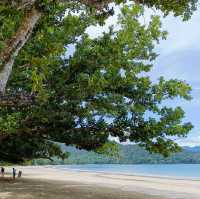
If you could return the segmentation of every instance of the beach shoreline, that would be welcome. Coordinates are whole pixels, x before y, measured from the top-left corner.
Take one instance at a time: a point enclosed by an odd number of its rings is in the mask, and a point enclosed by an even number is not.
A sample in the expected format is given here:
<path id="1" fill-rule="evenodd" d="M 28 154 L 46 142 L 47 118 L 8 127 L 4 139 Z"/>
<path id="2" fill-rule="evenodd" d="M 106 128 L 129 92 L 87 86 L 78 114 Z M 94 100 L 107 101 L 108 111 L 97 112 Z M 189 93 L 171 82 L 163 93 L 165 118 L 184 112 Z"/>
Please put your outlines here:
<path id="1" fill-rule="evenodd" d="M 150 174 L 135 172 L 122 172 L 112 171 L 114 172 L 108 171 L 92 171 L 85 169 L 79 169 L 67 168 L 69 167 L 62 168 L 63 165 L 46 165 L 45 168 L 53 168 L 58 170 L 67 171 L 83 172 L 87 173 L 106 174 L 120 175 L 127 176 L 144 177 L 151 177 L 161 179 L 166 179 L 183 180 L 187 180 L 196 181 L 200 182 L 200 178 L 198 177 L 181 176 L 165 175 L 154 174 Z M 42 167 L 44 167 L 43 165 Z M 61 168 L 59 167 L 61 166 Z"/>
<path id="2" fill-rule="evenodd" d="M 9 182 L 1 179 L 0 184 L 0 199 L 33 198 L 56 198 L 60 199 L 64 198 L 77 199 L 95 198 L 96 199 L 111 198 L 144 199 L 200 199 L 200 192 L 199 188 L 200 181 L 198 180 L 166 178 L 161 176 L 149 176 L 133 175 L 109 173 L 81 171 L 63 170 L 57 169 L 52 166 L 25 166 L 16 168 L 23 171 L 23 177 L 24 178 Z M 11 172 L 11 167 L 7 167 L 6 170 Z M 6 177 L 11 176 L 11 173 L 7 173 Z"/>

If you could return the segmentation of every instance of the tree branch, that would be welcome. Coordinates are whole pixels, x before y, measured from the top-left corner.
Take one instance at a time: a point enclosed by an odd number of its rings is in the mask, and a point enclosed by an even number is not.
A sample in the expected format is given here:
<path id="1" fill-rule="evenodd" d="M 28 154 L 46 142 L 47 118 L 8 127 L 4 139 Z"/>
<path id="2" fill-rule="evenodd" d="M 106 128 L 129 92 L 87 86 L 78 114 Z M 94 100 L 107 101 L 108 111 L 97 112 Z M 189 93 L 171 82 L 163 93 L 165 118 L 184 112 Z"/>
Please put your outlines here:
<path id="1" fill-rule="evenodd" d="M 40 18 L 42 14 L 40 11 L 33 6 L 31 10 L 28 12 L 27 13 L 21 25 L 16 33 L 11 39 L 6 42 L 7 46 L 7 47 L 3 49 L 0 53 L 1 66 L 2 70 L 0 72 L 0 93 L 4 93 L 7 82 L 11 73 L 15 58 L 18 54 L 21 49 L 27 41 L 29 38 L 31 34 L 33 29 Z"/>
<path id="2" fill-rule="evenodd" d="M 0 95 L 0 107 L 21 107 L 28 106 L 34 104 L 35 100 L 35 96 L 34 94 L 30 94 L 18 93 L 20 94 L 12 95 Z"/>

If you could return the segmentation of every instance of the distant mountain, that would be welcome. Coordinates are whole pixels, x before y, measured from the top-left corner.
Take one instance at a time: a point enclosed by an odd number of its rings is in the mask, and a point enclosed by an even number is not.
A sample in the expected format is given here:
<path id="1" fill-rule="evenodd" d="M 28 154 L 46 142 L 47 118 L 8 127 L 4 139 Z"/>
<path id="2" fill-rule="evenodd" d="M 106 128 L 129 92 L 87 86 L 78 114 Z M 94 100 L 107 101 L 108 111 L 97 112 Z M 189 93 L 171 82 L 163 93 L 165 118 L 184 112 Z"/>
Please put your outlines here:
<path id="1" fill-rule="evenodd" d="M 200 146 L 190 147 L 186 146 L 184 147 L 183 147 L 186 151 L 195 152 L 200 152 Z"/>
<path id="2" fill-rule="evenodd" d="M 167 163 L 172 164 L 170 163 L 176 164 L 180 163 L 189 164 L 200 164 L 200 147 L 183 147 L 183 151 L 179 153 L 174 154 L 171 156 L 167 158 L 165 158 L 158 154 L 151 154 L 142 148 L 137 145 L 119 145 L 119 157 L 112 157 L 104 155 L 101 155 L 94 152 L 90 152 L 83 150 L 79 150 L 73 147 L 70 147 L 62 146 L 63 150 L 68 151 L 70 154 L 69 158 L 63 161 L 56 158 L 54 158 L 54 162 L 50 162 L 49 160 L 45 160 L 41 159 L 32 161 L 35 164 L 156 164 Z"/>

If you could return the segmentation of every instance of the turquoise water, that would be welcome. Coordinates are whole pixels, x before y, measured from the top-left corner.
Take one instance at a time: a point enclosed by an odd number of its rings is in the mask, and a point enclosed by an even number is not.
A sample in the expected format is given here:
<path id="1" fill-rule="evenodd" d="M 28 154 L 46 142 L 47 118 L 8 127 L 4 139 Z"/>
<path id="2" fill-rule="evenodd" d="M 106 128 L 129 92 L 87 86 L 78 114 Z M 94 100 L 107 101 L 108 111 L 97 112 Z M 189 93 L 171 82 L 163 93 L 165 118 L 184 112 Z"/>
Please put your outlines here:
<path id="1" fill-rule="evenodd" d="M 112 164 L 87 164 L 83 165 L 64 165 L 56 166 L 56 168 L 64 170 L 69 170 L 88 171 L 97 172 L 118 173 L 127 174 L 138 175 L 154 175 L 165 176 L 176 177 L 187 178 L 200 179 L 200 164 L 144 164 L 132 165 Z"/>

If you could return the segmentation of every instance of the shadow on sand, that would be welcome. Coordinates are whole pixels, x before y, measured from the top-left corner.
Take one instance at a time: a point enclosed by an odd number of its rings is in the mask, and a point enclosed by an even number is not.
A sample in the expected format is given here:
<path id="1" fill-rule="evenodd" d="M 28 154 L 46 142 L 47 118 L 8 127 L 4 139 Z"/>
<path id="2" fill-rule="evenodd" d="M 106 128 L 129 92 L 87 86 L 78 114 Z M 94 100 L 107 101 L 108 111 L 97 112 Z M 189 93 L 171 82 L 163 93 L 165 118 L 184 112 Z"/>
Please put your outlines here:
<path id="1" fill-rule="evenodd" d="M 111 188 L 100 187 L 96 185 L 82 184 L 74 183 L 74 182 L 46 181 L 23 179 L 24 178 L 14 180 L 11 178 L 5 177 L 0 179 L 0 199 L 122 199 L 120 198 L 127 199 L 156 199 L 156 197 L 152 198 L 148 196 L 136 193 L 132 193 L 125 191 L 121 191 L 117 189 Z"/>

